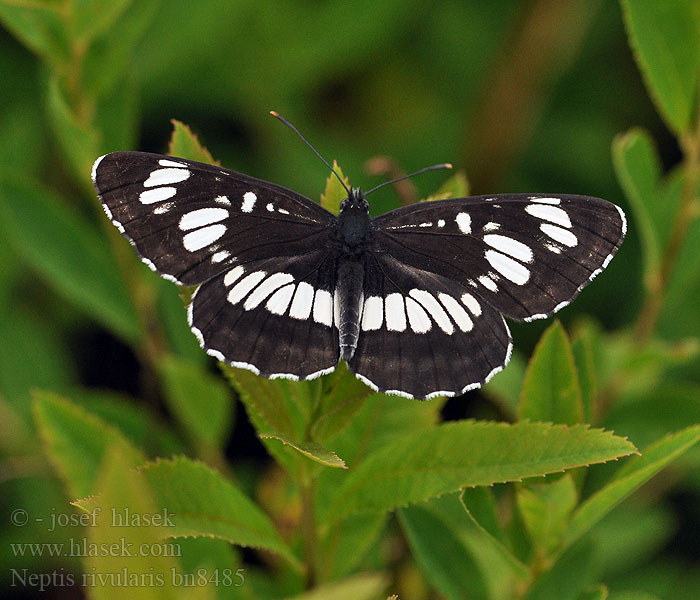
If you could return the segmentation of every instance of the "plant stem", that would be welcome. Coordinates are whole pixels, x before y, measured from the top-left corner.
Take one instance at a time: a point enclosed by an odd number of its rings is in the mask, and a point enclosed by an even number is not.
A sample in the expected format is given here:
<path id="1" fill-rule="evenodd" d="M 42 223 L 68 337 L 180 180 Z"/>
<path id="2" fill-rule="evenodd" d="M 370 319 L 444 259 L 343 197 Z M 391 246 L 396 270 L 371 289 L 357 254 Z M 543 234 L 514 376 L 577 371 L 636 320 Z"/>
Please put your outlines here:
<path id="1" fill-rule="evenodd" d="M 306 589 L 310 589 L 314 587 L 317 579 L 318 563 L 318 556 L 317 549 L 318 543 L 315 513 L 315 480 L 306 473 L 306 469 L 302 469 L 302 474 L 300 478 L 301 512 L 301 525 L 304 544 L 304 548 L 306 571 Z"/>
<path id="2" fill-rule="evenodd" d="M 645 300 L 636 324 L 634 335 L 637 341 L 642 343 L 647 342 L 656 327 L 663 305 L 664 297 L 671 276 L 691 224 L 700 214 L 700 205 L 698 201 L 698 185 L 700 181 L 700 113 L 696 117 L 695 129 L 681 137 L 680 142 L 683 153 L 683 172 L 684 178 L 681 199 L 658 271 L 652 277 L 648 287 Z"/>

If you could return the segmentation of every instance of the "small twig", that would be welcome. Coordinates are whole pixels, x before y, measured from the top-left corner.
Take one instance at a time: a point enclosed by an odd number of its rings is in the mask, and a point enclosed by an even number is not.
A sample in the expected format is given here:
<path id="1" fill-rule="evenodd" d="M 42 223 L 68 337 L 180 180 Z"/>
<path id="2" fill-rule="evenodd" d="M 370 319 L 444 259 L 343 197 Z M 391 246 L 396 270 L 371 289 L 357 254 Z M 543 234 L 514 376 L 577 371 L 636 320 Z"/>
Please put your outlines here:
<path id="1" fill-rule="evenodd" d="M 694 130 L 687 133 L 679 140 L 683 154 L 683 169 L 684 179 L 680 202 L 665 249 L 663 253 L 658 271 L 652 274 L 643 306 L 638 317 L 634 333 L 635 339 L 640 342 L 647 342 L 656 327 L 661 312 L 667 287 L 691 225 L 700 215 L 700 204 L 698 200 L 698 186 L 700 182 L 700 108 L 699 106 Z"/>

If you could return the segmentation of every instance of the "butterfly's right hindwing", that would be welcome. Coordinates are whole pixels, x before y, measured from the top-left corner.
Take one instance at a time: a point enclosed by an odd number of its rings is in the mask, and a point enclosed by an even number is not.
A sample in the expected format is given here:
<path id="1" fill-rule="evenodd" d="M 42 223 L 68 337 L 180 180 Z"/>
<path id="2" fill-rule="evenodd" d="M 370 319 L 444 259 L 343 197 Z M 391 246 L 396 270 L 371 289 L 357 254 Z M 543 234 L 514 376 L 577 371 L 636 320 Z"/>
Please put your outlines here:
<path id="1" fill-rule="evenodd" d="M 156 272 L 180 284 L 192 285 L 203 282 L 240 264 L 254 260 L 302 255 L 311 248 L 328 247 L 335 217 L 317 204 L 290 190 L 220 167 L 162 155 L 137 152 L 116 152 L 100 157 L 93 167 L 93 181 L 108 216 L 134 246 L 144 261 Z"/>

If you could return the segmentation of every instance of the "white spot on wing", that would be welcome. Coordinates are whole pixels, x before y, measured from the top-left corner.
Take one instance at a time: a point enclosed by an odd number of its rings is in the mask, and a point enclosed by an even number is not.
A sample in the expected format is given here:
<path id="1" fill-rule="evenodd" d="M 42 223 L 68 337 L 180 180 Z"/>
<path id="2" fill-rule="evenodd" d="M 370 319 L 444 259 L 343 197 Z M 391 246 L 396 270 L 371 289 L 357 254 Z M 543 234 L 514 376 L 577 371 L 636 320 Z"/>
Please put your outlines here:
<path id="1" fill-rule="evenodd" d="M 285 313 L 290 302 L 295 289 L 295 285 L 289 284 L 277 290 L 270 298 L 266 304 L 267 310 L 274 314 L 281 315 Z"/>
<path id="2" fill-rule="evenodd" d="M 219 251 L 221 252 L 216 252 L 211 258 L 212 263 L 219 263 L 223 261 L 231 255 L 228 251 Z"/>
<path id="3" fill-rule="evenodd" d="M 166 202 L 156 207 L 153 211 L 154 214 L 165 214 L 171 210 L 174 207 L 175 203 L 173 202 Z"/>
<path id="4" fill-rule="evenodd" d="M 220 224 L 212 225 L 190 232 L 183 237 L 183 244 L 186 249 L 191 252 L 197 251 L 211 244 L 224 235 L 227 229 L 224 225 Z"/>
<path id="5" fill-rule="evenodd" d="M 377 330 L 381 328 L 383 322 L 384 312 L 383 299 L 378 296 L 370 296 L 365 300 L 364 305 L 361 324 L 362 331 L 368 331 Z"/>
<path id="6" fill-rule="evenodd" d="M 485 226 L 484 224 L 483 231 L 486 231 L 485 232 L 498 230 L 500 228 L 500 224 L 493 222 L 488 222 Z"/>
<path id="7" fill-rule="evenodd" d="M 227 272 L 225 276 L 223 281 L 225 286 L 227 287 L 232 285 L 242 276 L 244 272 L 244 268 L 239 265 Z"/>
<path id="8" fill-rule="evenodd" d="M 547 249 L 554 253 L 559 254 L 563 251 L 561 247 L 554 244 L 548 243 L 550 242 L 545 242 L 544 245 Z"/>
<path id="9" fill-rule="evenodd" d="M 313 308 L 313 317 L 315 322 L 320 323 L 329 327 L 332 325 L 333 315 L 333 309 L 332 296 L 329 291 L 320 289 L 316 291 Z"/>
<path id="10" fill-rule="evenodd" d="M 550 205 L 533 203 L 526 206 L 525 208 L 525 212 L 539 219 L 544 220 L 569 228 L 571 227 L 571 222 L 568 214 L 563 209 Z"/>
<path id="11" fill-rule="evenodd" d="M 473 327 L 473 322 L 466 311 L 462 307 L 455 298 L 445 293 L 439 293 L 438 298 L 444 306 L 461 331 L 466 332 L 470 331 Z"/>
<path id="12" fill-rule="evenodd" d="M 264 271 L 256 271 L 249 274 L 234 285 L 229 292 L 227 298 L 230 303 L 235 305 L 239 302 L 249 293 L 265 278 L 266 274 Z"/>
<path id="13" fill-rule="evenodd" d="M 291 305 L 289 316 L 296 319 L 305 320 L 309 318 L 312 308 L 315 289 L 308 282 L 300 282 Z"/>
<path id="14" fill-rule="evenodd" d="M 439 219 L 437 224 L 439 225 L 437 226 L 441 228 L 444 227 L 446 223 L 444 219 Z"/>
<path id="15" fill-rule="evenodd" d="M 227 206 L 231 206 L 231 203 L 228 197 L 224 195 L 220 196 L 218 196 L 213 200 L 217 203 Z"/>
<path id="16" fill-rule="evenodd" d="M 420 304 L 411 297 L 406 297 L 406 307 L 409 323 L 412 330 L 416 333 L 425 333 L 430 331 L 432 325 L 429 316 Z"/>
<path id="17" fill-rule="evenodd" d="M 485 257 L 494 269 L 500 273 L 505 278 L 518 285 L 523 285 L 530 279 L 530 272 L 525 266 L 506 255 L 494 250 L 486 250 Z"/>
<path id="18" fill-rule="evenodd" d="M 470 311 L 473 315 L 477 317 L 481 315 L 482 311 L 481 307 L 479 303 L 474 296 L 468 293 L 464 293 L 460 298 L 462 302 Z"/>
<path id="19" fill-rule="evenodd" d="M 401 332 L 406 329 L 406 319 L 403 296 L 398 293 L 391 293 L 385 299 L 385 317 L 387 330 Z"/>
<path id="20" fill-rule="evenodd" d="M 486 234 L 483 239 L 486 243 L 493 248 L 523 262 L 530 263 L 534 258 L 532 250 L 525 244 L 519 241 L 503 235 L 497 234 Z"/>
<path id="21" fill-rule="evenodd" d="M 270 212 L 274 212 L 274 205 L 272 203 L 268 203 L 266 206 L 266 209 Z"/>
<path id="22" fill-rule="evenodd" d="M 186 231 L 197 228 L 207 226 L 227 218 L 229 214 L 227 210 L 222 208 L 202 208 L 187 213 L 180 218 L 179 227 L 181 230 Z"/>
<path id="23" fill-rule="evenodd" d="M 457 214 L 455 220 L 459 229 L 463 234 L 471 234 L 471 216 L 467 213 L 461 212 Z"/>
<path id="24" fill-rule="evenodd" d="M 177 191 L 175 187 L 161 187 L 156 189 L 143 191 L 139 196 L 139 199 L 142 204 L 151 204 L 164 201 L 175 196 Z"/>
<path id="25" fill-rule="evenodd" d="M 532 197 L 528 198 L 533 202 L 547 204 L 555 205 L 559 205 L 561 201 L 561 198 L 549 197 Z"/>
<path id="26" fill-rule="evenodd" d="M 191 176 L 191 172 L 189 170 L 180 168 L 164 168 L 160 169 L 157 169 L 152 172 L 147 180 L 143 182 L 144 187 L 149 187 L 169 185 L 181 182 L 187 179 Z"/>
<path id="27" fill-rule="evenodd" d="M 178 162 L 166 159 L 163 159 L 159 160 L 159 165 L 165 167 L 186 168 L 184 169 L 188 168 L 188 165 Z"/>
<path id="28" fill-rule="evenodd" d="M 417 289 L 413 289 L 408 293 L 411 297 L 420 303 L 442 330 L 450 336 L 454 332 L 454 327 L 449 317 L 440 303 L 428 291 Z"/>
<path id="29" fill-rule="evenodd" d="M 546 223 L 540 224 L 540 230 L 553 240 L 569 247 L 575 247 L 578 243 L 575 235 L 570 231 L 557 226 Z"/>
<path id="30" fill-rule="evenodd" d="M 243 196 L 243 201 L 241 207 L 241 211 L 246 213 L 250 213 L 253 209 L 257 200 L 256 194 L 251 191 L 247 191 Z"/>
<path id="31" fill-rule="evenodd" d="M 292 275 L 287 273 L 273 273 L 254 290 L 246 300 L 243 307 L 246 310 L 251 310 L 259 306 L 265 300 L 276 290 L 282 286 L 291 283 L 294 279 Z"/>
<path id="32" fill-rule="evenodd" d="M 289 211 L 286 210 L 282 208 L 280 208 L 279 207 L 278 212 L 285 215 L 289 215 L 290 214 Z"/>
<path id="33" fill-rule="evenodd" d="M 478 280 L 484 287 L 493 292 L 497 292 L 498 288 L 495 281 L 485 274 L 484 276 L 478 277 Z"/>

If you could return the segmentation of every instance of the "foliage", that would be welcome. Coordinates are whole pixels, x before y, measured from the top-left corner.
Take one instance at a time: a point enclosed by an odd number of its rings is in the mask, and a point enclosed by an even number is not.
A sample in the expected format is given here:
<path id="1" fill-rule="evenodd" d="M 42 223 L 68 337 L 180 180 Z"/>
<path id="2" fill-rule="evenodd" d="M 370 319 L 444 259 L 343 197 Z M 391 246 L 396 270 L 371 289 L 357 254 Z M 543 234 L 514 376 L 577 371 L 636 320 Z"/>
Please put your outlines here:
<path id="1" fill-rule="evenodd" d="M 0 0 L 0 63 L 6 81 L 0 103 L 0 307 L 0 481 L 6 512 L 1 550 L 4 583 L 28 593 L 76 587 L 88 598 L 154 598 L 347 599 L 402 598 L 555 599 L 694 598 L 700 586 L 696 525 L 679 522 L 700 504 L 700 304 L 700 119 L 699 114 L 700 10 L 693 0 L 558 3 L 437 3 L 431 9 L 397 0 L 285 4 L 282 23 L 278 6 L 249 2 Z M 450 178 L 433 174 L 371 197 L 374 212 L 403 202 L 487 192 L 552 189 L 604 196 L 627 208 L 630 232 L 618 256 L 570 308 L 549 326 L 514 326 L 516 352 L 510 366 L 484 388 L 456 400 L 420 402 L 372 393 L 343 366 L 315 381 L 264 380 L 247 371 L 210 363 L 187 329 L 183 307 L 193 292 L 162 281 L 141 264 L 99 207 L 88 175 L 95 157 L 112 150 L 141 148 L 224 165 L 318 196 L 319 162 L 265 113 L 280 108 L 324 153 L 337 152 L 345 173 L 358 173 L 370 147 L 391 155 L 373 161 L 395 174 L 452 157 L 461 168 Z M 343 197 L 342 186 L 330 175 L 319 201 L 336 212 Z M 609 62 L 608 54 L 622 52 L 625 32 L 632 55 Z"/>

